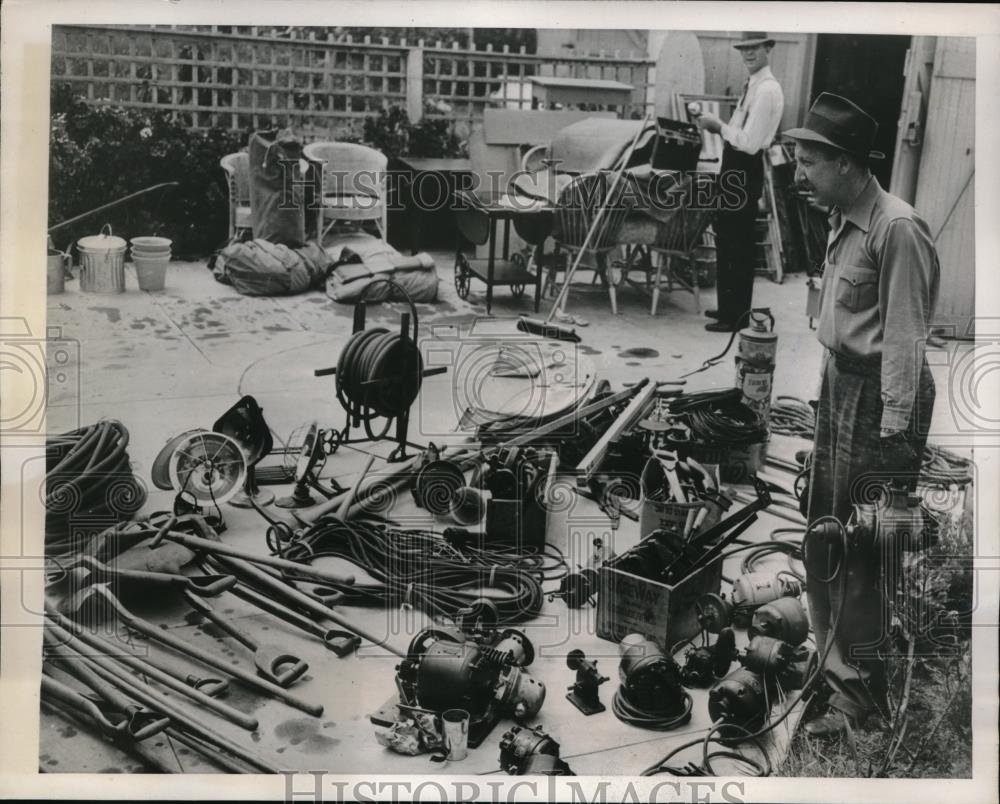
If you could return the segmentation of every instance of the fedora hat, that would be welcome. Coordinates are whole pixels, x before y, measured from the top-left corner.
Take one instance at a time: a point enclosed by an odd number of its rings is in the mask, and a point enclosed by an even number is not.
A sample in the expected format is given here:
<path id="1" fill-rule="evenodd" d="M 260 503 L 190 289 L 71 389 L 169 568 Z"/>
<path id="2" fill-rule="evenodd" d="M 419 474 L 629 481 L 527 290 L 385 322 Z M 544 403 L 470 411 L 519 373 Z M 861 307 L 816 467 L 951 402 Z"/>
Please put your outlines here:
<path id="1" fill-rule="evenodd" d="M 759 45 L 767 45 L 773 47 L 775 44 L 775 40 L 768 37 L 765 32 L 757 31 L 746 31 L 741 33 L 741 38 L 732 46 L 736 49 L 755 47 Z"/>
<path id="2" fill-rule="evenodd" d="M 825 92 L 820 94 L 809 110 L 804 125 L 783 132 L 784 136 L 797 140 L 821 143 L 855 155 L 875 159 L 884 159 L 886 154 L 873 149 L 878 128 L 876 120 L 851 101 L 835 94 Z"/>

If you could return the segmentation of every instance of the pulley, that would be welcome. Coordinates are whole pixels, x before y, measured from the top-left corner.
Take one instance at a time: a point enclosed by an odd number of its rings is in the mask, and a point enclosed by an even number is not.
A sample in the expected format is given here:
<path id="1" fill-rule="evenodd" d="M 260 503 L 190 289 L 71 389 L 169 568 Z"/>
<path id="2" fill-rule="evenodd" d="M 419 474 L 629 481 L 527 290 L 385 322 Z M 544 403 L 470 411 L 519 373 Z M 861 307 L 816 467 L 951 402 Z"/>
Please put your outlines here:
<path id="1" fill-rule="evenodd" d="M 706 687 L 726 674 L 737 654 L 735 644 L 735 634 L 731 628 L 727 627 L 721 630 L 715 643 L 710 646 L 691 647 L 685 655 L 685 663 L 682 668 L 681 676 L 683 684 L 688 687 Z"/>

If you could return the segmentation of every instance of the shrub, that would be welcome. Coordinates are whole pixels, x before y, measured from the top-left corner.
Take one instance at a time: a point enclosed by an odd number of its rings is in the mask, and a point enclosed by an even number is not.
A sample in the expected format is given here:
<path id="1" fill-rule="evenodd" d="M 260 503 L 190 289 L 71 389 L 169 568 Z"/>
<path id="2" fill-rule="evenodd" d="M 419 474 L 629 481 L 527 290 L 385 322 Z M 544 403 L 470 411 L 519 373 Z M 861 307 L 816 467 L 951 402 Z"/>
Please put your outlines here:
<path id="1" fill-rule="evenodd" d="M 175 256 L 204 256 L 225 242 L 228 223 L 228 194 L 219 160 L 224 154 L 239 150 L 247 140 L 248 133 L 221 129 L 192 130 L 160 111 L 131 109 L 117 106 L 88 104 L 67 85 L 55 85 L 51 100 L 49 194 L 50 226 L 160 182 L 177 181 L 180 186 L 154 193 L 85 220 L 55 234 L 56 243 L 74 242 L 82 235 L 96 233 L 104 223 L 110 223 L 114 232 L 124 237 L 156 234 L 172 238 Z"/>
<path id="2" fill-rule="evenodd" d="M 462 144 L 453 129 L 453 122 L 447 119 L 427 117 L 416 123 L 411 123 L 405 110 L 398 106 L 393 106 L 381 111 L 378 115 L 365 117 L 363 132 L 363 141 L 391 158 L 407 155 L 418 157 L 435 158 L 457 157 L 462 155 Z M 442 112 L 440 108 L 429 104 L 429 111 Z"/>

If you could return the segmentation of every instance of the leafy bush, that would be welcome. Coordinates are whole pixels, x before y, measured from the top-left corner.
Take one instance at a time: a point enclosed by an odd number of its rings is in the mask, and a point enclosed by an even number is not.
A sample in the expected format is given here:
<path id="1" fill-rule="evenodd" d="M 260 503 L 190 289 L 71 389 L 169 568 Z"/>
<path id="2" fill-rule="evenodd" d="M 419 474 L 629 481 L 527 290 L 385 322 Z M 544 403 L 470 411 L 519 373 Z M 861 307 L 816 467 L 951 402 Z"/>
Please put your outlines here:
<path id="1" fill-rule="evenodd" d="M 92 217 L 56 233 L 56 243 L 62 245 L 98 231 L 104 223 L 110 223 L 114 232 L 124 237 L 155 234 L 172 238 L 175 256 L 205 256 L 225 241 L 228 224 L 228 193 L 219 160 L 223 155 L 239 150 L 247 141 L 248 133 L 221 129 L 193 130 L 160 111 L 130 109 L 116 106 L 88 104 L 65 84 L 54 86 L 51 101 L 49 194 L 50 226 L 160 182 L 178 181 L 179 186 L 158 192 Z"/>
<path id="2" fill-rule="evenodd" d="M 457 157 L 462 155 L 462 143 L 454 132 L 452 122 L 446 119 L 427 117 L 416 123 L 411 123 L 406 111 L 397 105 L 381 111 L 378 115 L 365 118 L 363 130 L 364 142 L 389 157 L 398 157 L 406 155 L 429 158 Z M 430 111 L 439 112 L 439 108 L 431 106 Z"/>

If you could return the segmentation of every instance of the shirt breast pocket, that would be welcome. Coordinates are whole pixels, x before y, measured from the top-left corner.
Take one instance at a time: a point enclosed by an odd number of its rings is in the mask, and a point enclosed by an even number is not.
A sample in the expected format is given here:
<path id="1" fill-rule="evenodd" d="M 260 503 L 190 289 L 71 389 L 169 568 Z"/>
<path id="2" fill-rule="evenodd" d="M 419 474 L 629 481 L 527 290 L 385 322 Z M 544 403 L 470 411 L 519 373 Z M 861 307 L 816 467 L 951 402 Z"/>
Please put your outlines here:
<path id="1" fill-rule="evenodd" d="M 878 274 L 876 270 L 859 266 L 844 265 L 838 273 L 836 304 L 853 312 L 859 312 L 870 309 L 876 306 L 878 302 Z"/>

